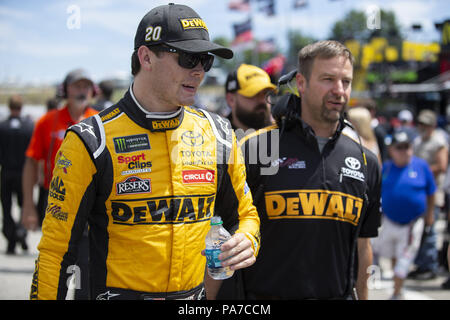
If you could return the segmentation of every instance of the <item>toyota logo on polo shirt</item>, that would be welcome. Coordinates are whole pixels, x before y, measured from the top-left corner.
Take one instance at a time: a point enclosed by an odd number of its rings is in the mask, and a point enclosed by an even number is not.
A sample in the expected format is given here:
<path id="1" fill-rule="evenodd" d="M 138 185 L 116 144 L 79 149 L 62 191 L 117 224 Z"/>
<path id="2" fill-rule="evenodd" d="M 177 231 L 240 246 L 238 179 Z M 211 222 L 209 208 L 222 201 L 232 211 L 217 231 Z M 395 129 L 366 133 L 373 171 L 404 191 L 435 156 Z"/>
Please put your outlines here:
<path id="1" fill-rule="evenodd" d="M 353 157 L 347 157 L 345 160 L 345 164 L 351 169 L 355 170 L 359 170 L 361 166 L 361 164 L 359 160 Z"/>
<path id="2" fill-rule="evenodd" d="M 200 133 L 189 130 L 187 131 L 186 131 L 181 135 L 181 139 L 183 142 L 184 143 L 189 146 L 199 146 L 203 144 L 204 143 L 204 139 L 202 135 Z"/>

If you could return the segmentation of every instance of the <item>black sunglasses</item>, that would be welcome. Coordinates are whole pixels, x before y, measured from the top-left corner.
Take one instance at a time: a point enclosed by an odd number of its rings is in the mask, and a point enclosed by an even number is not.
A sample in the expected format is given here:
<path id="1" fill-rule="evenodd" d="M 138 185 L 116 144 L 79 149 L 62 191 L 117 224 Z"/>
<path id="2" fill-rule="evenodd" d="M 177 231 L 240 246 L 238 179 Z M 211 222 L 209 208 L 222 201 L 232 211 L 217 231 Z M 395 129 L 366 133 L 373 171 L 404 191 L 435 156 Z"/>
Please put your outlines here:
<path id="1" fill-rule="evenodd" d="M 397 150 L 401 151 L 408 150 L 410 148 L 410 144 L 397 144 L 399 145 L 395 145 L 394 148 Z"/>
<path id="2" fill-rule="evenodd" d="M 210 54 L 206 53 L 190 53 L 176 49 L 171 47 L 161 46 L 151 48 L 158 51 L 162 51 L 174 53 L 179 53 L 178 60 L 178 64 L 182 67 L 188 69 L 193 69 L 200 62 L 205 72 L 208 72 L 211 68 L 213 64 L 214 60 L 214 56 Z"/>

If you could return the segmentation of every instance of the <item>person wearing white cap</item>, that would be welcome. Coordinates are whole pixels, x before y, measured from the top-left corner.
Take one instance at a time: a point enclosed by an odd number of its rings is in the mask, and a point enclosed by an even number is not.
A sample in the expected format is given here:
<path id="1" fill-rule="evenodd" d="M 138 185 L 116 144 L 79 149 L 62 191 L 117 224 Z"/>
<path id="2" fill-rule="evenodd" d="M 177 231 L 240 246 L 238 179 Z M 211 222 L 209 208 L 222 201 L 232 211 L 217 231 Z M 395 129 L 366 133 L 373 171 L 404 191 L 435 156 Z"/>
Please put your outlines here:
<path id="1" fill-rule="evenodd" d="M 395 128 L 394 132 L 398 132 L 402 131 L 407 133 L 410 140 L 412 141 L 418 136 L 418 132 L 416 128 L 414 127 L 413 122 L 413 115 L 411 111 L 407 109 L 404 109 L 399 112 L 397 117 L 400 122 L 400 126 L 396 128 Z"/>

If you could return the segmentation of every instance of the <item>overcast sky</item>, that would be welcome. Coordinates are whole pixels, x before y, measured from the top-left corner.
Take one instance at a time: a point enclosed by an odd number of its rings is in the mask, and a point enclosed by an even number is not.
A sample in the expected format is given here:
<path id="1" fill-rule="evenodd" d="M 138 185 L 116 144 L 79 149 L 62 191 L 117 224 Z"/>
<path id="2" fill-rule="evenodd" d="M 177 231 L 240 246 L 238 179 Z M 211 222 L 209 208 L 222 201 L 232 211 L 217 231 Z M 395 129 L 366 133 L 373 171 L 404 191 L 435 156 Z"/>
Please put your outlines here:
<path id="1" fill-rule="evenodd" d="M 30 83 L 53 83 L 61 81 L 70 70 L 79 67 L 86 68 L 96 81 L 112 76 L 129 74 L 134 35 L 140 19 L 153 7 L 168 3 L 168 1 L 118 0 L 70 0 L 66 1 L 46 0 L 0 0 L 0 82 L 15 81 Z M 394 11 L 405 35 L 411 40 L 427 42 L 440 40 L 433 23 L 450 19 L 450 0 L 375 0 L 371 1 L 343 0 L 309 0 L 309 6 L 300 10 L 292 10 L 292 0 L 277 0 L 276 17 L 270 17 L 258 12 L 256 0 L 251 0 L 254 5 L 252 10 L 254 34 L 257 39 L 275 38 L 279 47 L 283 49 L 287 47 L 286 34 L 288 29 L 299 30 L 318 39 L 325 39 L 329 34 L 332 25 L 352 9 L 365 11 L 370 5 L 376 5 L 383 9 Z M 205 21 L 210 33 L 211 39 L 222 35 L 232 40 L 233 34 L 232 24 L 245 21 L 247 14 L 227 10 L 229 0 L 186 0 L 178 2 L 191 6 Z M 409 31 L 412 23 L 420 23 L 423 29 L 419 34 Z M 74 14 L 80 12 L 79 27 L 75 24 Z"/>

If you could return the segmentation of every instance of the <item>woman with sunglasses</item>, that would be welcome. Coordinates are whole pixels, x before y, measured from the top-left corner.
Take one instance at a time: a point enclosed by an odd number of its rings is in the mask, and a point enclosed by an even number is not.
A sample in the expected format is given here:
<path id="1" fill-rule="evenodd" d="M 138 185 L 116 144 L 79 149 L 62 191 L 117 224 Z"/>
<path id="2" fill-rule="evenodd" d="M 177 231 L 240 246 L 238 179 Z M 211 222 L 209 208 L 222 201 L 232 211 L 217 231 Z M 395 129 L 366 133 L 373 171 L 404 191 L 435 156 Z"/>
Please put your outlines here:
<path id="1" fill-rule="evenodd" d="M 259 219 L 245 180 L 245 167 L 234 134 L 228 121 L 204 110 L 194 108 L 195 95 L 205 74 L 212 66 L 214 54 L 227 59 L 233 56 L 232 51 L 209 41 L 208 28 L 196 12 L 187 6 L 170 4 L 154 8 L 143 18 L 137 29 L 132 64 L 133 82 L 125 96 L 116 104 L 70 128 L 60 149 L 51 186 L 51 194 L 58 195 L 49 199 L 32 289 L 31 297 L 39 299 L 64 299 L 67 295 L 68 268 L 73 265 L 83 225 L 89 222 L 91 298 L 101 300 L 118 299 L 137 300 L 204 299 L 206 280 L 214 284 L 214 280 L 205 277 L 206 258 L 202 255 L 212 215 L 220 215 L 224 226 L 235 235 L 221 246 L 222 253 L 218 256 L 223 265 L 235 270 L 254 264 L 259 246 Z"/>

